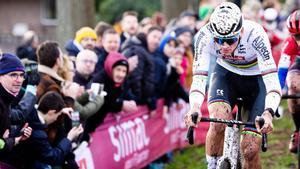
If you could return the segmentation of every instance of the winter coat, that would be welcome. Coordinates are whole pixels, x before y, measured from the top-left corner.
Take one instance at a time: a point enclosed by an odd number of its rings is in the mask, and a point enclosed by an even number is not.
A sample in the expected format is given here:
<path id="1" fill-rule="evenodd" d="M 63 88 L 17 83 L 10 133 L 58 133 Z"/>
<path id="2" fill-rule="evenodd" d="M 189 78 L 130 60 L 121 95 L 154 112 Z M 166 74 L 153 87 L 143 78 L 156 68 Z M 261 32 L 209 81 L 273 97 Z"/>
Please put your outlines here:
<path id="1" fill-rule="evenodd" d="M 76 99 L 77 101 L 74 105 L 74 110 L 78 111 L 80 115 L 80 119 L 81 121 L 85 121 L 86 119 L 94 114 L 99 111 L 102 106 L 104 103 L 104 96 L 98 95 L 95 96 L 94 100 L 90 101 L 89 99 L 89 95 L 86 91 L 83 95 Z"/>
<path id="2" fill-rule="evenodd" d="M 83 49 L 82 46 L 72 39 L 70 40 L 66 43 L 65 50 L 67 51 L 67 55 L 70 56 L 76 57 L 79 52 Z"/>
<path id="3" fill-rule="evenodd" d="M 15 143 L 15 138 L 9 136 L 9 138 L 3 138 L 3 134 L 4 134 L 6 130 L 10 130 L 10 124 L 11 126 L 10 118 L 10 114 L 11 108 L 10 110 L 10 105 L 15 98 L 16 97 L 6 91 L 2 85 L 0 83 L 0 146 L 0 161 L 2 161 L 6 158 L 7 154 L 11 151 Z M 1 164 L 0 167 L 1 169 Z"/>
<path id="4" fill-rule="evenodd" d="M 125 82 L 122 83 L 117 85 L 113 80 L 112 77 L 112 71 L 114 63 L 115 63 L 120 60 L 128 60 L 123 56 L 118 56 L 108 55 L 108 57 L 106 61 L 105 60 L 104 70 L 96 74 L 93 79 L 93 82 L 97 83 L 101 83 L 104 84 L 104 89 L 107 93 L 107 94 L 104 98 L 104 103 L 98 112 L 87 119 L 85 130 L 85 132 L 89 133 L 95 130 L 97 126 L 99 126 L 103 121 L 108 112 L 115 113 L 120 112 L 122 109 L 123 104 L 123 100 L 130 100 L 132 96 L 129 94 L 130 92 Z"/>
<path id="5" fill-rule="evenodd" d="M 27 58 L 28 60 L 37 61 L 36 50 L 36 48 L 34 48 L 29 44 L 24 44 L 20 46 L 19 46 L 16 51 L 16 55 L 21 59 L 25 59 Z"/>
<path id="6" fill-rule="evenodd" d="M 108 53 L 103 47 L 101 48 L 96 47 L 95 50 L 96 53 L 98 57 L 98 60 L 96 64 L 94 74 L 95 74 L 103 70 L 104 68 L 104 63 L 107 57 Z"/>
<path id="7" fill-rule="evenodd" d="M 122 47 L 122 53 L 128 58 L 129 58 L 136 55 L 138 56 L 138 64 L 136 68 L 131 72 L 128 78 L 128 82 L 132 91 L 132 92 L 135 96 L 137 100 L 136 100 L 138 104 L 147 104 L 150 109 L 153 110 L 156 108 L 156 104 L 152 98 L 155 88 L 154 80 L 155 72 L 155 68 L 153 56 L 147 51 L 146 37 L 142 34 L 138 34 L 140 35 L 136 37 L 134 37 L 125 41 Z"/>
<path id="8" fill-rule="evenodd" d="M 32 135 L 26 140 L 18 144 L 13 150 L 13 154 L 9 158 L 10 163 L 20 169 L 34 168 L 33 166 L 37 163 L 42 163 L 50 165 L 63 165 L 66 159 L 66 156 L 71 153 L 71 141 L 66 138 L 61 139 L 58 144 L 50 144 L 48 136 L 46 132 L 48 126 L 42 123 L 39 118 L 36 109 L 33 109 L 28 119 L 29 126 L 31 126 L 33 130 L 32 131 Z"/>
<path id="9" fill-rule="evenodd" d="M 92 79 L 92 75 L 91 75 L 87 78 L 83 76 L 78 72 L 76 70 L 75 75 L 73 78 L 73 82 L 74 82 L 80 85 L 80 86 L 84 86 L 85 90 L 86 89 L 90 88 L 91 83 L 90 83 Z"/>

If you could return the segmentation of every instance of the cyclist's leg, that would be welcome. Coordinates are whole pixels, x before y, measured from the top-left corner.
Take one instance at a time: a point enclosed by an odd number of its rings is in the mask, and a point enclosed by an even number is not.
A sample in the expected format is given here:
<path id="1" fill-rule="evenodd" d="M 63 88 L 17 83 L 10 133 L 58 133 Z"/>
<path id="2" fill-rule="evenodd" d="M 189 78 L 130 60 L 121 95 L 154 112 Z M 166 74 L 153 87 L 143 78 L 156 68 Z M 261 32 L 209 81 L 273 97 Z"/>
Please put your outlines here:
<path id="1" fill-rule="evenodd" d="M 243 159 L 242 163 L 243 167 L 241 168 L 246 169 L 261 169 L 261 165 L 259 153 L 260 152 L 261 138 L 260 134 L 256 133 L 258 132 L 248 130 L 244 130 L 243 132 L 243 136 L 241 144 L 241 148 Z"/>
<path id="2" fill-rule="evenodd" d="M 290 151 L 295 153 L 297 152 L 298 138 L 298 133 L 300 125 L 300 99 L 288 99 L 287 104 L 288 102 L 288 108 L 290 113 L 291 113 L 295 126 L 295 130 L 292 136 L 291 141 L 289 145 L 289 149 Z M 292 68 L 289 72 L 287 78 L 288 94 L 291 95 L 299 94 L 300 92 L 300 70 L 292 67 Z"/>
<path id="3" fill-rule="evenodd" d="M 228 93 L 229 93 L 227 84 L 226 79 L 226 75 L 228 71 L 217 64 L 211 76 L 211 79 L 209 91 L 208 109 L 210 117 L 226 119 L 231 119 L 232 117 L 231 112 L 231 108 L 228 97 Z M 211 123 L 206 137 L 206 154 L 208 165 L 208 169 L 216 168 L 217 161 L 222 155 L 223 148 L 223 144 L 224 138 L 225 125 L 217 123 Z"/>
<path id="4" fill-rule="evenodd" d="M 264 110 L 264 107 L 266 91 L 264 83 L 261 77 L 257 76 L 258 77 L 251 77 L 254 78 L 247 81 L 247 85 L 244 90 L 245 96 L 243 101 L 245 110 L 249 111 L 248 116 L 248 120 L 246 121 L 254 122 L 256 117 L 256 116 L 261 115 Z M 242 137 L 241 148 L 243 159 L 243 169 L 260 169 L 261 167 L 260 156 L 259 156 L 261 141 L 261 136 L 257 131 L 255 127 L 256 126 L 245 126 L 242 133 Z"/>
<path id="5" fill-rule="evenodd" d="M 219 143 L 223 143 L 224 139 L 224 133 L 226 125 L 225 124 L 215 123 L 210 123 L 210 126 L 207 134 L 206 141 L 206 152 L 208 155 L 215 156 L 221 156 L 222 154 L 223 149 L 223 145 Z M 231 119 L 232 117 L 231 112 L 231 108 L 229 104 L 222 102 L 214 102 L 209 105 L 208 108 L 210 116 L 211 117 L 223 119 Z"/>

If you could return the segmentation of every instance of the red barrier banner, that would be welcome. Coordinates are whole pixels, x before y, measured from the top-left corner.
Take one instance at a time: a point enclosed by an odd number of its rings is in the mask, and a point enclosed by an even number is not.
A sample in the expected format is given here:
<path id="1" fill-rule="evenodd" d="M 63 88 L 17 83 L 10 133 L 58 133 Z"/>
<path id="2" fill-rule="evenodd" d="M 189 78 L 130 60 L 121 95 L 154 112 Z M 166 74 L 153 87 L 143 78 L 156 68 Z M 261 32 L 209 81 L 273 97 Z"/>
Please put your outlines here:
<path id="1" fill-rule="evenodd" d="M 187 147 L 186 135 L 187 129 L 184 124 L 183 120 L 184 114 L 188 111 L 189 105 L 181 101 L 179 106 L 175 104 L 170 107 L 168 113 L 163 113 L 162 100 L 159 105 L 155 115 L 151 116 L 146 107 L 140 106 L 137 113 L 129 113 L 121 112 L 117 114 L 109 114 L 102 125 L 100 125 L 92 135 L 90 145 L 86 144 L 82 145 L 75 151 L 76 159 L 81 169 L 137 169 L 145 166 L 167 152 L 175 149 Z M 195 133 L 195 144 L 204 144 L 206 133 L 209 125 L 201 122 Z M 207 115 L 207 110 L 204 105 L 202 111 L 204 115 Z"/>

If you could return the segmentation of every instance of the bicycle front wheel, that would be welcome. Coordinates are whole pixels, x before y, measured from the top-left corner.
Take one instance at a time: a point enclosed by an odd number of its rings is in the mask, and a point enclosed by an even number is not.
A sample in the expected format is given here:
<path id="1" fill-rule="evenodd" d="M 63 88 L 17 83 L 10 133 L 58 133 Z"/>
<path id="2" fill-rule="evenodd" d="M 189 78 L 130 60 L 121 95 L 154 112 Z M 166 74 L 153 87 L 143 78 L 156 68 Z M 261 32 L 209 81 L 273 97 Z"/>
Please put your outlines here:
<path id="1" fill-rule="evenodd" d="M 229 160 L 227 159 L 225 159 L 219 163 L 218 168 L 219 169 L 231 169 L 232 167 L 232 166 Z"/>

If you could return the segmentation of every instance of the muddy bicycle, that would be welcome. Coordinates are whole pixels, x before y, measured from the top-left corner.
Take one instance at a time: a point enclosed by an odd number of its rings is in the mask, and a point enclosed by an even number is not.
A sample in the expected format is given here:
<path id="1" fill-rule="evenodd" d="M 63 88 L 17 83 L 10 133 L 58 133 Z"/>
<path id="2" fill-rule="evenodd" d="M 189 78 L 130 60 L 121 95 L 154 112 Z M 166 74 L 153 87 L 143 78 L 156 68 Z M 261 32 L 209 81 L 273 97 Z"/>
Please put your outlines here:
<path id="1" fill-rule="evenodd" d="M 240 135 L 241 126 L 248 125 L 252 125 L 256 126 L 254 122 L 245 122 L 241 121 L 241 105 L 242 99 L 238 98 L 238 110 L 236 114 L 235 120 L 230 120 L 215 118 L 201 117 L 200 121 L 203 122 L 207 122 L 222 123 L 227 125 L 225 129 L 224 142 L 223 153 L 222 157 L 218 160 L 217 165 L 217 169 L 238 169 L 242 168 L 241 161 L 240 143 L 240 139 L 241 133 Z M 194 144 L 194 127 L 190 126 L 188 130 L 187 135 L 187 139 L 190 145 Z M 267 152 L 267 136 L 266 134 L 262 134 L 262 143 L 261 148 L 263 152 Z M 196 125 L 198 117 L 198 113 L 196 112 L 192 114 L 192 120 Z M 260 126 L 261 128 L 264 124 L 264 119 L 261 117 L 257 119 Z"/>

